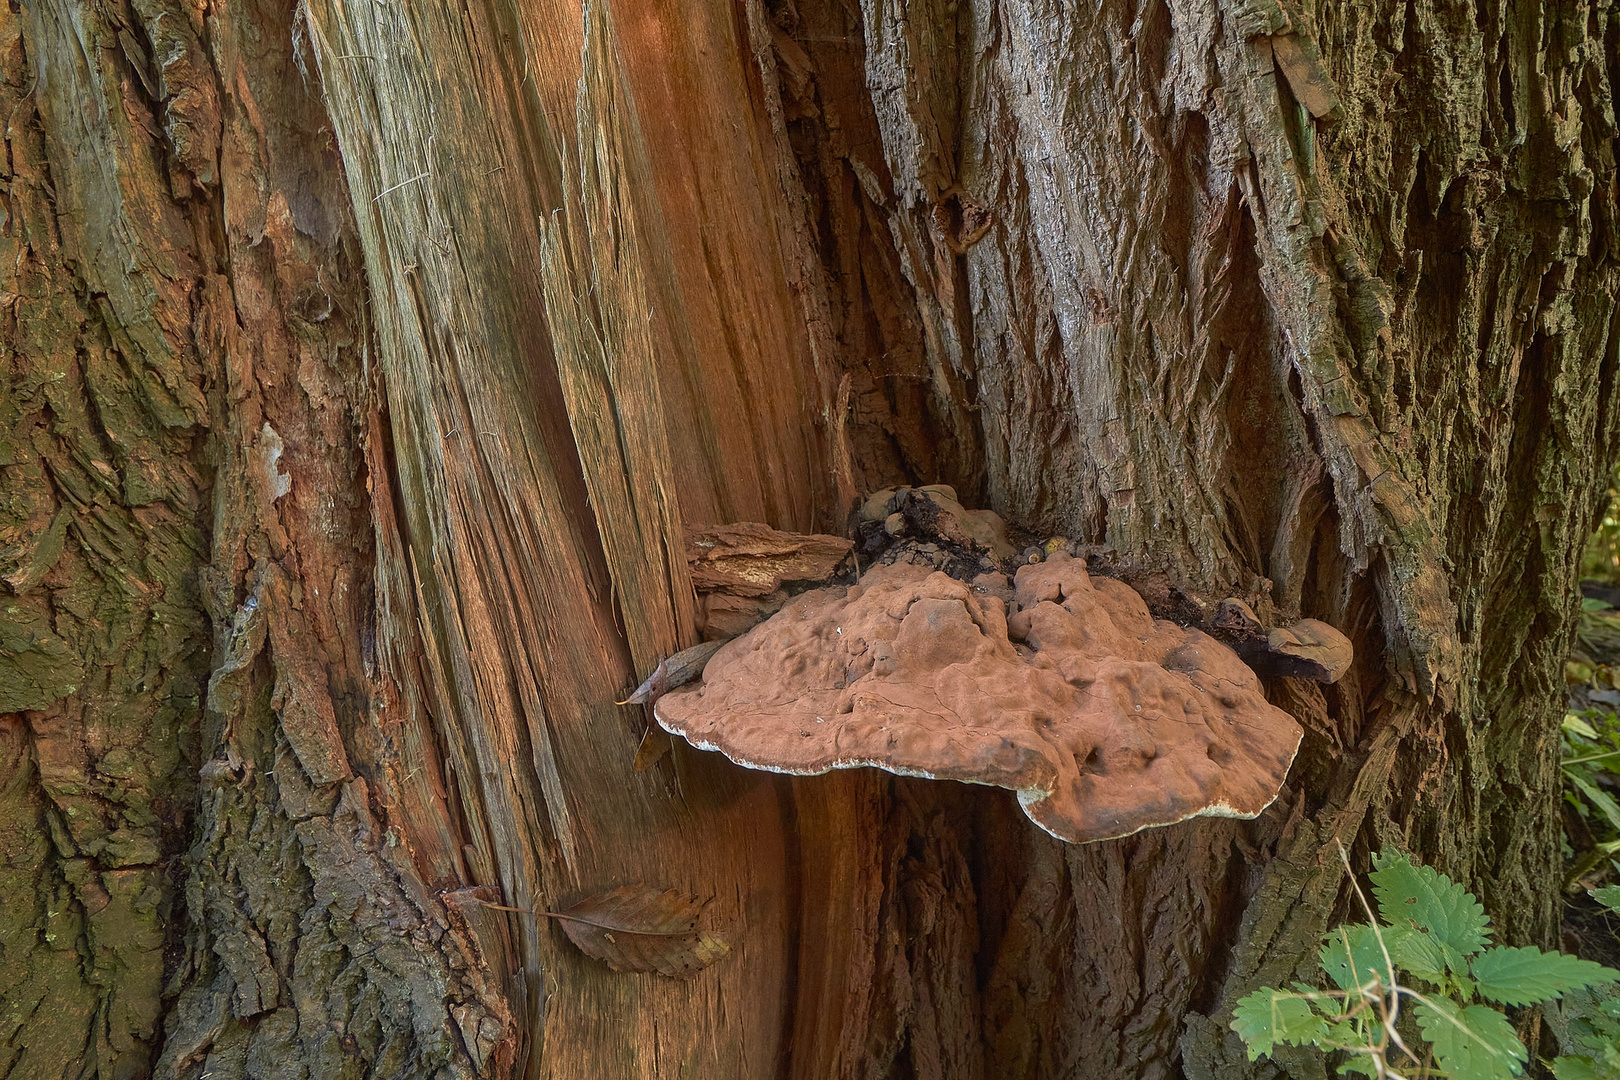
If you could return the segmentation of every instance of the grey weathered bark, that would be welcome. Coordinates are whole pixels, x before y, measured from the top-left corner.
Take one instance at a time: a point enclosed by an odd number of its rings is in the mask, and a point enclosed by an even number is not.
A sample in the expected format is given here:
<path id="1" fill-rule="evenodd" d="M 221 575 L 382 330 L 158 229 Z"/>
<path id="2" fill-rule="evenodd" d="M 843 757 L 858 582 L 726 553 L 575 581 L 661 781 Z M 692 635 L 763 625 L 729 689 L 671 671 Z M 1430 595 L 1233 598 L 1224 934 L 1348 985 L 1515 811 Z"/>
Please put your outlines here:
<path id="1" fill-rule="evenodd" d="M 1620 267 L 1613 89 L 1620 74 L 1620 11 L 1611 3 L 1294 0 L 644 3 L 491 5 L 31 0 L 0 13 L 6 157 L 0 214 L 4 323 L 0 794 L 0 1048 L 6 1076 L 737 1076 L 1240 1076 L 1254 1073 L 1223 1024 L 1237 994 L 1294 976 L 1344 902 L 1335 846 L 1402 845 L 1476 886 L 1507 939 L 1549 941 L 1555 928 L 1557 693 L 1577 552 L 1617 449 Z M 1109 546 L 1134 571 L 1343 627 L 1359 649 L 1355 670 L 1334 688 L 1274 679 L 1267 691 L 1309 730 L 1284 796 L 1256 823 L 1203 822 L 1075 848 L 1034 831 L 1000 793 L 855 773 L 786 782 L 682 750 L 645 774 L 631 768 L 645 720 L 613 699 L 694 632 L 680 525 L 747 520 L 837 531 L 854 492 L 908 480 L 943 481 L 1027 527 Z M 735 952 L 692 983 L 613 974 L 575 953 L 553 926 L 479 905 L 552 906 L 630 880 L 710 894 Z"/>

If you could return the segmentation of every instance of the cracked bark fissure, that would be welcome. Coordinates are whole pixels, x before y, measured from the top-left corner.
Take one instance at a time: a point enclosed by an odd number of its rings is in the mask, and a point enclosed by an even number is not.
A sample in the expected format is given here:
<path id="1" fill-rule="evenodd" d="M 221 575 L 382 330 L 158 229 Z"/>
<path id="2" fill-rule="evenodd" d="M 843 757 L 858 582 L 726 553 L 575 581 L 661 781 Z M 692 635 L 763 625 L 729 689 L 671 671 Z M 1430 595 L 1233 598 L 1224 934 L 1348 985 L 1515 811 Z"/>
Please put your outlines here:
<path id="1" fill-rule="evenodd" d="M 1089 6 L 1030 0 L 445 3 L 29 0 L 0 9 L 0 338 L 7 354 L 0 415 L 0 1076 L 1231 1077 L 1258 1075 L 1224 1026 L 1237 995 L 1304 974 L 1317 936 L 1347 910 L 1335 847 L 1404 846 L 1477 891 L 1508 942 L 1555 943 L 1558 666 L 1570 628 L 1575 556 L 1617 449 L 1620 267 L 1614 116 L 1620 13 L 1611 0 L 1106 0 Z M 1333 687 L 1275 678 L 1266 693 L 1308 731 L 1283 795 L 1257 822 L 1206 821 L 1070 847 L 1030 828 L 1005 794 L 860 772 L 791 780 L 752 775 L 682 746 L 644 774 L 632 769 L 646 717 L 612 702 L 694 633 L 681 526 L 754 521 L 797 532 L 840 532 L 850 492 L 933 481 L 1032 529 L 1108 546 L 1125 568 L 1251 601 L 1269 625 L 1317 617 L 1351 636 L 1357 661 Z M 544 910 L 630 880 L 707 896 L 734 952 L 689 984 L 610 972 L 576 953 L 553 927 L 482 903 Z"/>

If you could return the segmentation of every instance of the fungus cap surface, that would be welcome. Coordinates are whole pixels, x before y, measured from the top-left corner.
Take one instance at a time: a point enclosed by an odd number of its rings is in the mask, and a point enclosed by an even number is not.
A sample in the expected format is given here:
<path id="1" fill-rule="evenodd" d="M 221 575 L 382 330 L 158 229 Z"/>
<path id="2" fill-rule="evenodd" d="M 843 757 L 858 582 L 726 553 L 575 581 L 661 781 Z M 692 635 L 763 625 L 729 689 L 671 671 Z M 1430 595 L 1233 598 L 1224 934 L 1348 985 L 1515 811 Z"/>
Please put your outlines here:
<path id="1" fill-rule="evenodd" d="M 874 567 L 854 586 L 819 590 L 796 597 L 770 619 L 725 645 L 708 664 L 701 683 L 659 698 L 654 712 L 663 728 L 748 767 L 804 775 L 867 765 L 898 774 L 987 784 L 1016 791 L 1025 813 L 1046 831 L 1071 843 L 1104 840 L 1198 816 L 1255 817 L 1276 797 L 1303 734 L 1295 720 L 1263 699 L 1257 677 L 1230 649 L 1199 631 L 1152 618 L 1140 596 L 1122 582 L 1088 576 L 1083 563 L 1061 554 L 1018 570 L 1010 604 L 995 594 L 910 562 Z"/>
<path id="2" fill-rule="evenodd" d="M 1353 645 L 1343 633 L 1326 623 L 1313 619 L 1305 619 L 1289 627 L 1269 631 L 1267 646 L 1275 653 L 1294 661 L 1298 673 L 1325 683 L 1337 682 L 1349 669 L 1354 659 Z"/>

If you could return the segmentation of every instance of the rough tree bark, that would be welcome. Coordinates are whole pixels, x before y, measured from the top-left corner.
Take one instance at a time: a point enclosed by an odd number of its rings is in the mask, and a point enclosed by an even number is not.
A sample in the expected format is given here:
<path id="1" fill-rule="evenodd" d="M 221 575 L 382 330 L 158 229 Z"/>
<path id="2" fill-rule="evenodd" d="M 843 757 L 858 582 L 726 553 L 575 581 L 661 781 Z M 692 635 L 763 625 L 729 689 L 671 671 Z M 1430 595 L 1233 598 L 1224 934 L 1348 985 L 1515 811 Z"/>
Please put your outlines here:
<path id="1" fill-rule="evenodd" d="M 1231 1077 L 1256 1075 L 1223 1025 L 1236 995 L 1293 976 L 1345 900 L 1335 847 L 1403 846 L 1477 888 L 1507 940 L 1551 942 L 1556 926 L 1558 680 L 1577 556 L 1620 435 L 1620 247 L 1613 91 L 1620 74 L 1620 9 L 1609 0 L 1096 0 L 750 0 L 458 3 L 436 0 L 16 0 L 0 12 L 0 329 L 7 358 L 0 404 L 0 1076 L 33 1077 Z M 1244 594 L 1277 618 L 1320 617 L 1355 639 L 1355 670 L 1333 688 L 1277 679 L 1267 689 L 1309 732 L 1284 794 L 1257 822 L 1208 821 L 1072 847 L 1031 828 L 1004 793 L 857 772 L 790 782 L 682 748 L 647 773 L 631 768 L 646 717 L 612 701 L 695 632 L 681 527 L 744 520 L 837 532 L 857 491 L 940 480 L 1030 529 L 1073 536 L 1208 595 Z M 580 956 L 550 924 L 481 905 L 552 906 L 636 880 L 713 896 L 734 954 L 690 983 L 612 973 Z"/>

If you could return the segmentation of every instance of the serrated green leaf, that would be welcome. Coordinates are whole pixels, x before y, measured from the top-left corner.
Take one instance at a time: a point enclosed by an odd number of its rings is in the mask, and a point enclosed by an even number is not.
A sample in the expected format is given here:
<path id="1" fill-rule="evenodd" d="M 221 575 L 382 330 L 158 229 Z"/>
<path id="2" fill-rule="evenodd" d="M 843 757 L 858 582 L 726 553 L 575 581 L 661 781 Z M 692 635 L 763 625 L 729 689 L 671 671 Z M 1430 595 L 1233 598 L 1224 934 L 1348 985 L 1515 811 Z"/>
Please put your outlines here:
<path id="1" fill-rule="evenodd" d="M 1579 1031 L 1573 1023 L 1569 1029 L 1569 1039 L 1559 1041 L 1563 1047 L 1571 1051 L 1573 1055 L 1588 1058 L 1600 1071 L 1607 1069 L 1616 1073 L 1620 1078 L 1620 1050 L 1610 1038 L 1595 1037 L 1589 1029 Z"/>
<path id="2" fill-rule="evenodd" d="M 1326 1049 L 1345 1050 L 1348 1055 L 1336 1071 L 1341 1075 L 1378 1075 L 1376 1062 L 1362 1023 L 1347 1021 L 1330 1023 L 1327 1036 L 1317 1044 Z"/>
<path id="3" fill-rule="evenodd" d="M 1367 1039 L 1361 1027 L 1354 1021 L 1337 1020 L 1329 1023 L 1328 1032 L 1321 1042 L 1323 1046 L 1335 1049 L 1356 1049 L 1366 1044 Z"/>
<path id="4" fill-rule="evenodd" d="M 1616 1067 L 1620 1070 L 1620 1030 L 1611 1018 L 1600 1015 L 1582 1017 L 1578 1016 L 1570 1023 L 1567 1047 L 1572 1047 L 1579 1053 L 1589 1056 L 1613 1060 Z"/>
<path id="5" fill-rule="evenodd" d="M 1385 952 L 1373 927 L 1367 924 L 1339 926 L 1325 935 L 1318 957 L 1323 970 L 1340 990 L 1355 990 L 1375 980 L 1386 992 L 1396 979 L 1385 957 Z"/>
<path id="6" fill-rule="evenodd" d="M 1402 853 L 1383 853 L 1375 858 L 1376 869 L 1370 875 L 1384 921 L 1397 926 L 1408 926 L 1431 933 L 1439 944 L 1454 952 L 1460 958 L 1469 956 L 1485 947 L 1491 932 L 1489 921 L 1478 901 L 1460 885 L 1429 867 L 1413 865 Z M 1462 973 L 1454 962 L 1452 969 Z"/>
<path id="7" fill-rule="evenodd" d="M 1453 1080 L 1510 1080 L 1520 1074 L 1528 1055 L 1511 1024 L 1501 1012 L 1486 1006 L 1474 1005 L 1463 1008 L 1444 998 L 1430 998 L 1416 1006 L 1415 1015 L 1422 1033 L 1434 1048 L 1436 1060 Z"/>
<path id="8" fill-rule="evenodd" d="M 1612 911 L 1620 912 L 1620 886 L 1612 885 L 1588 891 L 1590 896 L 1605 907 Z"/>
<path id="9" fill-rule="evenodd" d="M 1241 998 L 1235 1008 L 1231 1027 L 1245 1042 L 1251 1062 L 1264 1054 L 1270 1054 L 1275 1044 L 1302 1045 L 1319 1041 L 1327 1032 L 1327 1023 L 1311 1009 L 1309 1001 L 1298 994 L 1269 988 L 1263 988 Z"/>
<path id="10" fill-rule="evenodd" d="M 1620 980 L 1620 973 L 1595 962 L 1564 954 L 1543 952 L 1533 947 L 1499 947 L 1488 950 L 1473 959 L 1472 972 L 1479 993 L 1487 999 L 1507 1005 L 1524 1005 L 1560 997 L 1569 990 Z"/>
<path id="11" fill-rule="evenodd" d="M 1432 984 L 1441 984 L 1448 966 L 1455 968 L 1466 963 L 1461 955 L 1445 946 L 1431 934 L 1408 926 L 1389 926 L 1384 929 L 1385 944 L 1398 968 Z"/>
<path id="12" fill-rule="evenodd" d="M 1376 1058 L 1370 1053 L 1352 1053 L 1344 1062 L 1339 1065 L 1337 1071 L 1339 1075 L 1360 1075 L 1376 1077 L 1380 1075 Z"/>
<path id="13" fill-rule="evenodd" d="M 1595 1058 L 1600 1062 L 1612 1059 L 1616 1072 L 1620 1071 L 1620 1000 L 1611 996 L 1613 988 L 1604 987 L 1597 989 L 1572 990 L 1564 996 L 1559 1012 L 1569 1020 L 1567 1034 L 1558 1038 L 1562 1052 Z"/>

